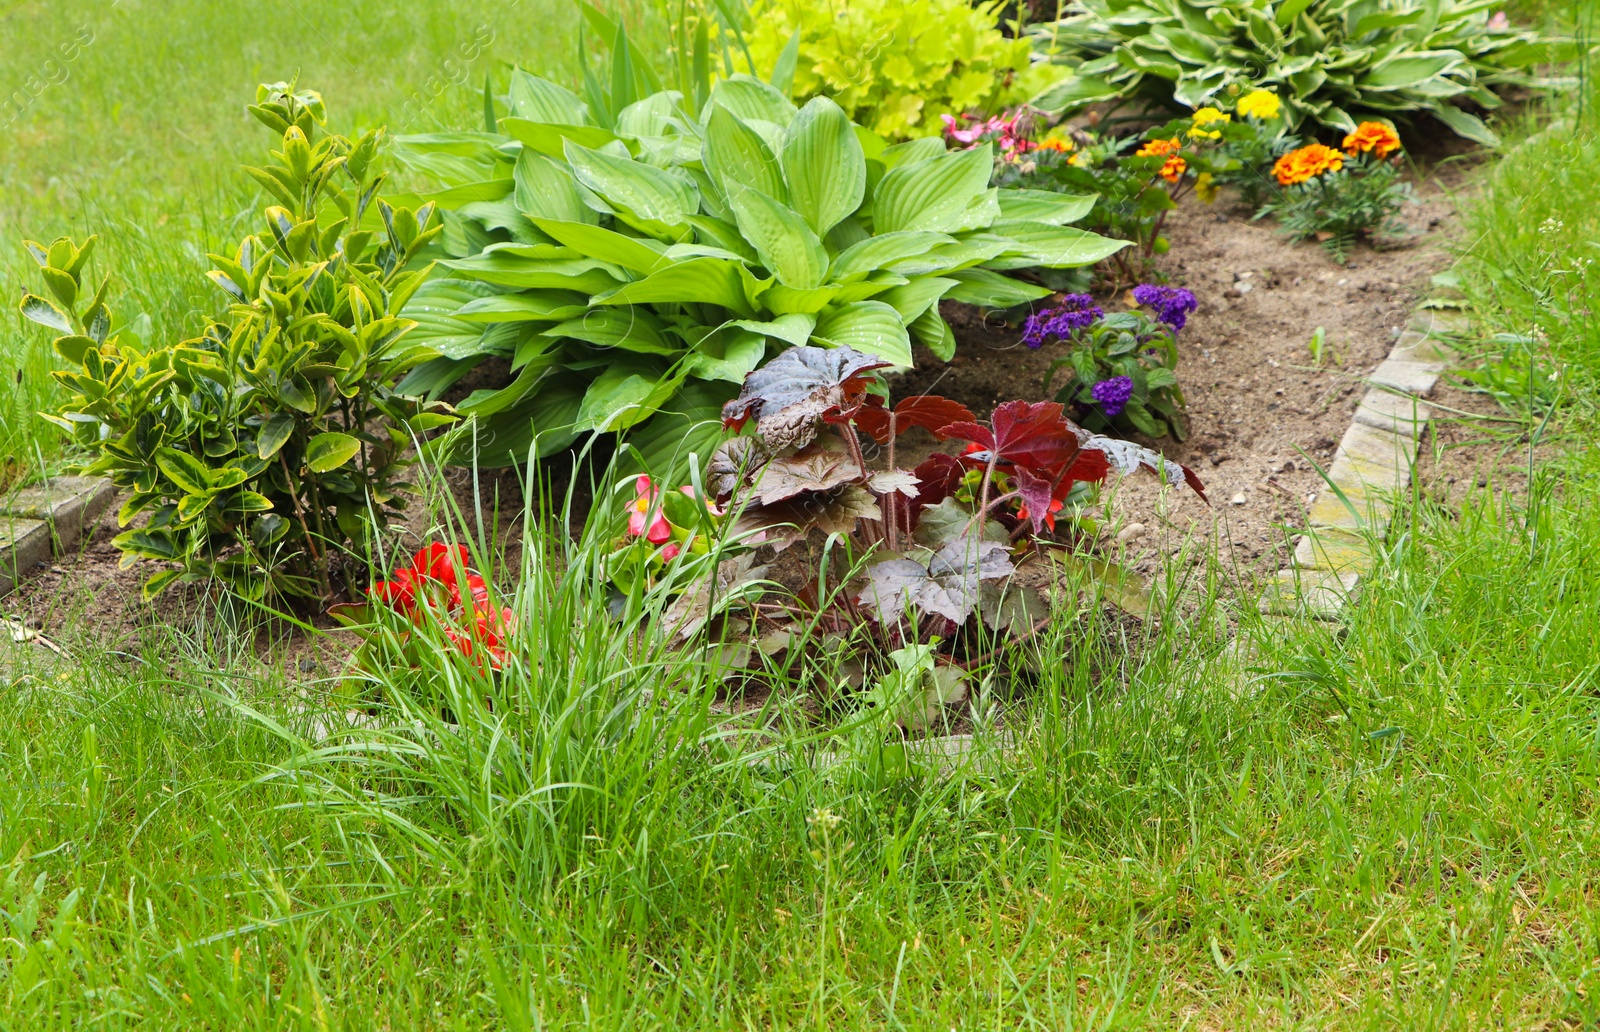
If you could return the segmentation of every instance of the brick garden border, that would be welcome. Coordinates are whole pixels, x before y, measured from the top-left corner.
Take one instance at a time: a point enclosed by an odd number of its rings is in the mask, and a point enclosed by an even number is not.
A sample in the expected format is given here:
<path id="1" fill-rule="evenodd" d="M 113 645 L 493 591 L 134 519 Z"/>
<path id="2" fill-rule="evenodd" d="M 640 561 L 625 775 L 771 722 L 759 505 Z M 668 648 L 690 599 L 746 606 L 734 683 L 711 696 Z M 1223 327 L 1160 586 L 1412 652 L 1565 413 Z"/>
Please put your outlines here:
<path id="1" fill-rule="evenodd" d="M 1365 378 L 1369 386 L 1325 474 L 1327 483 L 1314 499 L 1306 519 L 1306 533 L 1297 539 L 1291 567 L 1277 571 L 1258 603 L 1263 614 L 1337 620 L 1375 564 L 1370 545 L 1386 537 L 1397 495 L 1410 485 L 1417 450 L 1433 413 L 1423 399 L 1430 395 L 1444 369 L 1457 359 L 1443 339 L 1467 333 L 1469 320 L 1465 312 L 1425 306 L 1440 302 L 1438 298 L 1415 310 L 1389 355 Z"/>

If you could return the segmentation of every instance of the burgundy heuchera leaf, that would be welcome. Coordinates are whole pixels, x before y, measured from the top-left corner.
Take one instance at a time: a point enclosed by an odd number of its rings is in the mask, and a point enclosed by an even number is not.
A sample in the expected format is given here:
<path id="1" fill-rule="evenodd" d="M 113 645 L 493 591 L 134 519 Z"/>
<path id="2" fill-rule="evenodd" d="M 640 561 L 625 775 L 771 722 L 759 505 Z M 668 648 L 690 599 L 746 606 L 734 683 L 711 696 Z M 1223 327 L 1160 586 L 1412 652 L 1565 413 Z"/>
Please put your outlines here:
<path id="1" fill-rule="evenodd" d="M 973 420 L 975 415 L 965 406 L 948 398 L 932 395 L 920 395 L 907 398 L 898 403 L 893 410 L 894 433 L 898 435 L 915 426 L 922 427 L 937 435 L 942 428 L 953 423 Z M 880 444 L 887 444 L 890 439 L 890 412 L 876 396 L 868 396 L 864 405 L 855 413 L 854 420 L 857 427 L 871 436 Z"/>
<path id="2" fill-rule="evenodd" d="M 1064 468 L 1079 449 L 1079 440 L 1064 417 L 1061 403 L 1012 401 L 997 406 L 991 419 L 992 430 L 975 422 L 961 421 L 943 427 L 938 432 L 940 436 L 957 438 L 975 443 L 982 449 L 969 457 L 983 462 L 996 461 L 1040 471 L 1052 471 Z"/>

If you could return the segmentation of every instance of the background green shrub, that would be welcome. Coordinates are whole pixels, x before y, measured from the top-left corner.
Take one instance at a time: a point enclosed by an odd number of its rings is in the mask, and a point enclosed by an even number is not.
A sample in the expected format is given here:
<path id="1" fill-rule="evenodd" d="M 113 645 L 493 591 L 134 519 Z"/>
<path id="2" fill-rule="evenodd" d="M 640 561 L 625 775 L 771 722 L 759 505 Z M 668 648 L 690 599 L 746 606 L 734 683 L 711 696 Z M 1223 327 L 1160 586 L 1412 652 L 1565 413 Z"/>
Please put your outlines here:
<path id="1" fill-rule="evenodd" d="M 1031 33 L 1036 48 L 1074 71 L 1036 99 L 1041 108 L 1060 113 L 1100 101 L 1134 98 L 1198 108 L 1219 94 L 1266 86 L 1280 93 L 1289 130 L 1307 121 L 1350 132 L 1366 113 L 1403 118 L 1430 113 L 1462 136 L 1492 146 L 1497 140 L 1481 119 L 1456 105 L 1461 100 L 1492 111 L 1502 104 L 1490 87 L 1541 84 L 1534 66 L 1573 57 L 1573 45 L 1513 27 L 1493 0 L 1092 0 L 1070 0 L 1058 22 L 1038 25 Z"/>
<path id="2" fill-rule="evenodd" d="M 935 135 L 942 131 L 941 115 L 976 110 L 991 112 L 1024 102 L 1064 73 L 1047 63 L 1033 64 L 1027 41 L 1005 37 L 998 27 L 1000 1 L 973 5 L 967 0 L 838 0 L 826 4 L 803 0 L 761 0 L 746 36 L 757 75 L 769 74 L 794 32 L 800 33 L 799 54 L 791 94 L 799 102 L 818 96 L 830 96 L 857 122 L 890 140 Z M 749 71 L 736 56 L 737 71 Z"/>

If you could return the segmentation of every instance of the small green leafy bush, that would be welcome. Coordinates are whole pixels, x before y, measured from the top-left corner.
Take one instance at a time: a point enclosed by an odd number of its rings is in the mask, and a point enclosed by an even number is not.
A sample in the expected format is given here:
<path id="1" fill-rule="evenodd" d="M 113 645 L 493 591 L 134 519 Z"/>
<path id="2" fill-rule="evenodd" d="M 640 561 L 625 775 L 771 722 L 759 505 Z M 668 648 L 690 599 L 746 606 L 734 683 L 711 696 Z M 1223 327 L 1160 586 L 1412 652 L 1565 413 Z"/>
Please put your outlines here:
<path id="1" fill-rule="evenodd" d="M 177 563 L 146 581 L 147 598 L 177 581 L 218 579 L 246 598 L 326 598 L 334 594 L 343 548 L 364 552 L 389 515 L 404 505 L 406 453 L 416 436 L 453 418 L 389 390 L 395 379 L 436 353 L 404 339 L 415 324 L 397 314 L 429 272 L 412 261 L 441 232 L 431 206 L 414 211 L 374 200 L 385 175 L 376 170 L 381 129 L 353 141 L 323 131 L 324 108 L 318 95 L 281 83 L 260 88 L 251 114 L 282 136 L 275 163 L 247 170 L 279 203 L 263 210 L 267 233 L 242 239 L 231 257 L 213 255 L 209 278 L 232 302 L 226 314 L 193 340 L 148 347 L 114 329 L 103 282 L 90 298 L 82 280 L 93 237 L 80 249 L 67 240 L 27 245 L 54 300 L 27 294 L 20 305 L 24 316 L 62 333 L 53 346 L 70 367 L 54 374 L 70 394 L 61 412 L 46 416 L 91 455 L 82 471 L 106 476 L 129 493 L 118 518 L 124 528 L 146 513 L 148 521 L 114 539 L 129 564 L 141 558 Z"/>
<path id="2" fill-rule="evenodd" d="M 1533 67 L 1572 58 L 1573 45 L 1514 28 L 1489 0 L 1071 0 L 1058 22 L 1037 25 L 1031 34 L 1036 47 L 1074 72 L 1036 99 L 1037 106 L 1057 112 L 1074 110 L 1095 102 L 1123 99 L 1196 107 L 1255 86 L 1274 88 L 1282 97 L 1288 128 L 1297 129 L 1305 122 L 1351 131 L 1360 115 L 1374 113 L 1402 119 L 1431 114 L 1461 136 L 1493 146 L 1497 139 L 1480 118 L 1456 105 L 1463 101 L 1491 111 L 1502 104 L 1491 87 L 1542 85 Z"/>
<path id="3" fill-rule="evenodd" d="M 679 90 L 640 95 L 634 77 L 614 74 L 603 100 L 597 83 L 588 102 L 554 83 L 517 71 L 498 131 L 402 137 L 397 149 L 415 168 L 433 174 L 444 189 L 427 196 L 445 207 L 444 276 L 422 287 L 407 312 L 422 323 L 415 336 L 445 356 L 419 369 L 403 387 L 436 393 L 491 356 L 509 360 L 511 382 L 471 394 L 457 408 L 479 423 L 453 457 L 503 465 L 568 447 L 581 433 L 626 431 L 650 462 L 713 440 L 703 426 L 775 345 L 848 346 L 909 367 L 913 338 L 949 359 L 956 340 L 938 312 L 941 298 L 1003 308 L 1045 296 L 1049 290 L 1004 275 L 1024 267 L 1072 268 L 1093 264 L 1127 245 L 1067 225 L 1087 210 L 1081 198 L 989 187 L 992 159 L 987 149 L 949 152 L 937 137 L 896 145 L 852 124 L 835 102 L 819 96 L 799 110 L 773 85 L 744 75 L 718 81 L 696 113 Z M 619 29 L 612 56 L 631 52 Z"/>
<path id="4" fill-rule="evenodd" d="M 975 4 L 965 0 L 837 0 L 827 4 L 801 0 L 767 0 L 757 5 L 747 36 L 757 75 L 773 69 L 793 34 L 800 34 L 799 57 L 790 94 L 801 102 L 820 95 L 834 98 L 852 119 L 890 140 L 937 135 L 942 129 L 941 116 L 973 110 L 993 111 L 1025 101 L 1063 74 L 1048 63 L 1033 63 L 1027 40 L 1008 38 L 997 27 L 1002 0 Z"/>

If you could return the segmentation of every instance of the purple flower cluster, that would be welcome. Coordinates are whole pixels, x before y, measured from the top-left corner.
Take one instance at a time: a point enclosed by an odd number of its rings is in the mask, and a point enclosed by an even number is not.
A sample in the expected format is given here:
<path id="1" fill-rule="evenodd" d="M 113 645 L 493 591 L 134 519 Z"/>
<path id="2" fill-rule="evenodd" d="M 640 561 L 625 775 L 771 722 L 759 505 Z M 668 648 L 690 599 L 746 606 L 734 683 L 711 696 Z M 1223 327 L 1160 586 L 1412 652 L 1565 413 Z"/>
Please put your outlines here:
<path id="1" fill-rule="evenodd" d="M 1187 289 L 1148 284 L 1142 284 L 1132 289 L 1133 297 L 1139 304 L 1151 307 L 1159 320 L 1170 326 L 1175 333 L 1183 329 L 1186 323 L 1187 315 L 1197 309 L 1198 303 L 1193 293 Z"/>
<path id="2" fill-rule="evenodd" d="M 1065 295 L 1057 307 L 1029 316 L 1025 323 L 1023 341 L 1028 347 L 1037 349 L 1049 338 L 1063 339 L 1069 337 L 1076 331 L 1086 327 L 1103 317 L 1104 312 L 1087 293 Z"/>
<path id="3" fill-rule="evenodd" d="M 1095 383 L 1091 389 L 1091 396 L 1101 407 L 1104 414 L 1109 417 L 1116 416 L 1122 411 L 1133 393 L 1133 380 L 1126 376 L 1117 376 Z"/>

